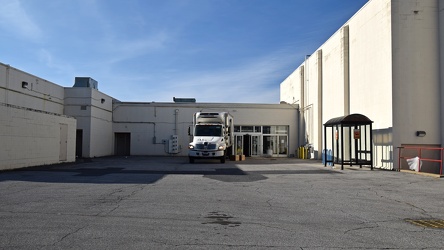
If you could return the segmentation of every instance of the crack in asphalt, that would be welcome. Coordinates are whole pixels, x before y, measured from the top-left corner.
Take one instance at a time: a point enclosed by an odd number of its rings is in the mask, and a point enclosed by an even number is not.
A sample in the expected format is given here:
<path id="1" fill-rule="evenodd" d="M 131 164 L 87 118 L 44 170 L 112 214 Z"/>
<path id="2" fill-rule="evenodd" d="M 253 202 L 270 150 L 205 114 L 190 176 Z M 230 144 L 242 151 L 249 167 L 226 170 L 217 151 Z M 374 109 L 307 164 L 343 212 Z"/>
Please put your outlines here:
<path id="1" fill-rule="evenodd" d="M 56 244 L 61 242 L 68 237 L 74 234 L 75 234 L 81 230 L 87 227 L 89 225 L 85 225 L 83 226 L 78 228 L 66 234 L 60 238 L 57 242 L 53 243 L 53 246 L 57 245 Z"/>
<path id="2" fill-rule="evenodd" d="M 108 203 L 115 204 L 115 207 L 112 208 L 107 211 L 103 211 L 97 214 L 97 215 L 104 216 L 108 215 L 120 208 L 121 204 L 122 201 L 127 200 L 136 195 L 138 192 L 143 191 L 146 185 L 137 184 L 139 185 L 134 185 L 132 186 L 119 188 L 115 190 L 114 190 L 107 194 L 102 196 L 109 197 L 117 196 L 115 197 L 117 198 L 107 200 L 109 199 L 104 199 L 104 203 Z M 122 193 L 132 188 L 136 188 L 133 190 L 128 194 L 124 194 L 120 195 Z"/>

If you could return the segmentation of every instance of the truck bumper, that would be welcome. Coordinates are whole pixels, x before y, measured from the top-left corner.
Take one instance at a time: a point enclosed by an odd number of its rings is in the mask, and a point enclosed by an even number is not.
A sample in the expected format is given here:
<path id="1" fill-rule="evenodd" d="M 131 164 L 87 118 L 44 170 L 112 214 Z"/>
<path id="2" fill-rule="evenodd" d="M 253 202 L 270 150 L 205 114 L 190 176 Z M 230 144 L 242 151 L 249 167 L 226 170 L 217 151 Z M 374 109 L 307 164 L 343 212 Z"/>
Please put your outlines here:
<path id="1" fill-rule="evenodd" d="M 215 158 L 219 157 L 219 158 L 224 156 L 224 151 L 204 151 L 190 150 L 188 154 L 189 157 L 198 158 Z"/>

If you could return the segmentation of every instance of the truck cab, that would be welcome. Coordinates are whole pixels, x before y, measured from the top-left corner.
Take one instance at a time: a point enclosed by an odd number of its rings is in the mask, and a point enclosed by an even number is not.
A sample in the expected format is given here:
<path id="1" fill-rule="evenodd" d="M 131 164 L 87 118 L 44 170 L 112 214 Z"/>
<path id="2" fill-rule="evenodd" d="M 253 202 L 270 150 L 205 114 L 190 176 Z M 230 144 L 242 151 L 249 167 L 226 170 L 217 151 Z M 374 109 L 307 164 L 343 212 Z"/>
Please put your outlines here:
<path id="1" fill-rule="evenodd" d="M 228 148 L 231 148 L 234 139 L 233 134 L 234 125 L 232 116 L 226 112 L 214 112 L 208 113 L 198 112 L 193 115 L 193 126 L 190 130 L 190 134 L 193 138 L 189 145 L 189 162 L 194 163 L 195 159 L 202 158 L 213 158 L 220 159 L 220 163 L 225 163 Z"/>

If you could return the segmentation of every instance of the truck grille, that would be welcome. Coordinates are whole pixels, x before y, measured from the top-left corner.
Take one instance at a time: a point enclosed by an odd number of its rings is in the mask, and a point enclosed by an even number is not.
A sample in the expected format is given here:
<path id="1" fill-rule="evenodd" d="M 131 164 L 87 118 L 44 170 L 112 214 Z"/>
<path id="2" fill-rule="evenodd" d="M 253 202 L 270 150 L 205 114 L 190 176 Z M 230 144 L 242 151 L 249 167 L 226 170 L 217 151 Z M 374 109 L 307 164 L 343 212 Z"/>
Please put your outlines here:
<path id="1" fill-rule="evenodd" d="M 206 145 L 204 144 L 196 144 L 196 149 L 202 149 L 215 150 L 216 148 L 216 144 L 210 144 L 210 143 Z"/>

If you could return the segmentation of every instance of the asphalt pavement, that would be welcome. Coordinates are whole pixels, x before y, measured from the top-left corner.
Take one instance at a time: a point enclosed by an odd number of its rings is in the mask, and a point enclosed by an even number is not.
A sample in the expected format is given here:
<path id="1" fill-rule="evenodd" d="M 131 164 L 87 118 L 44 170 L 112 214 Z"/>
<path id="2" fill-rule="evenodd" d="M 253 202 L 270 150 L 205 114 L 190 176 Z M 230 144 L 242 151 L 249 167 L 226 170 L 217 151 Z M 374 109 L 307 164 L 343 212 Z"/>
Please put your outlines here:
<path id="1" fill-rule="evenodd" d="M 217 161 L 203 160 L 190 165 L 186 157 L 105 157 L 71 163 L 0 172 L 0 249 L 444 249 L 444 179 L 406 173 L 348 166 L 343 170 L 324 167 L 319 161 L 288 158 L 250 158 L 239 162 L 227 161 L 224 165 Z"/>

